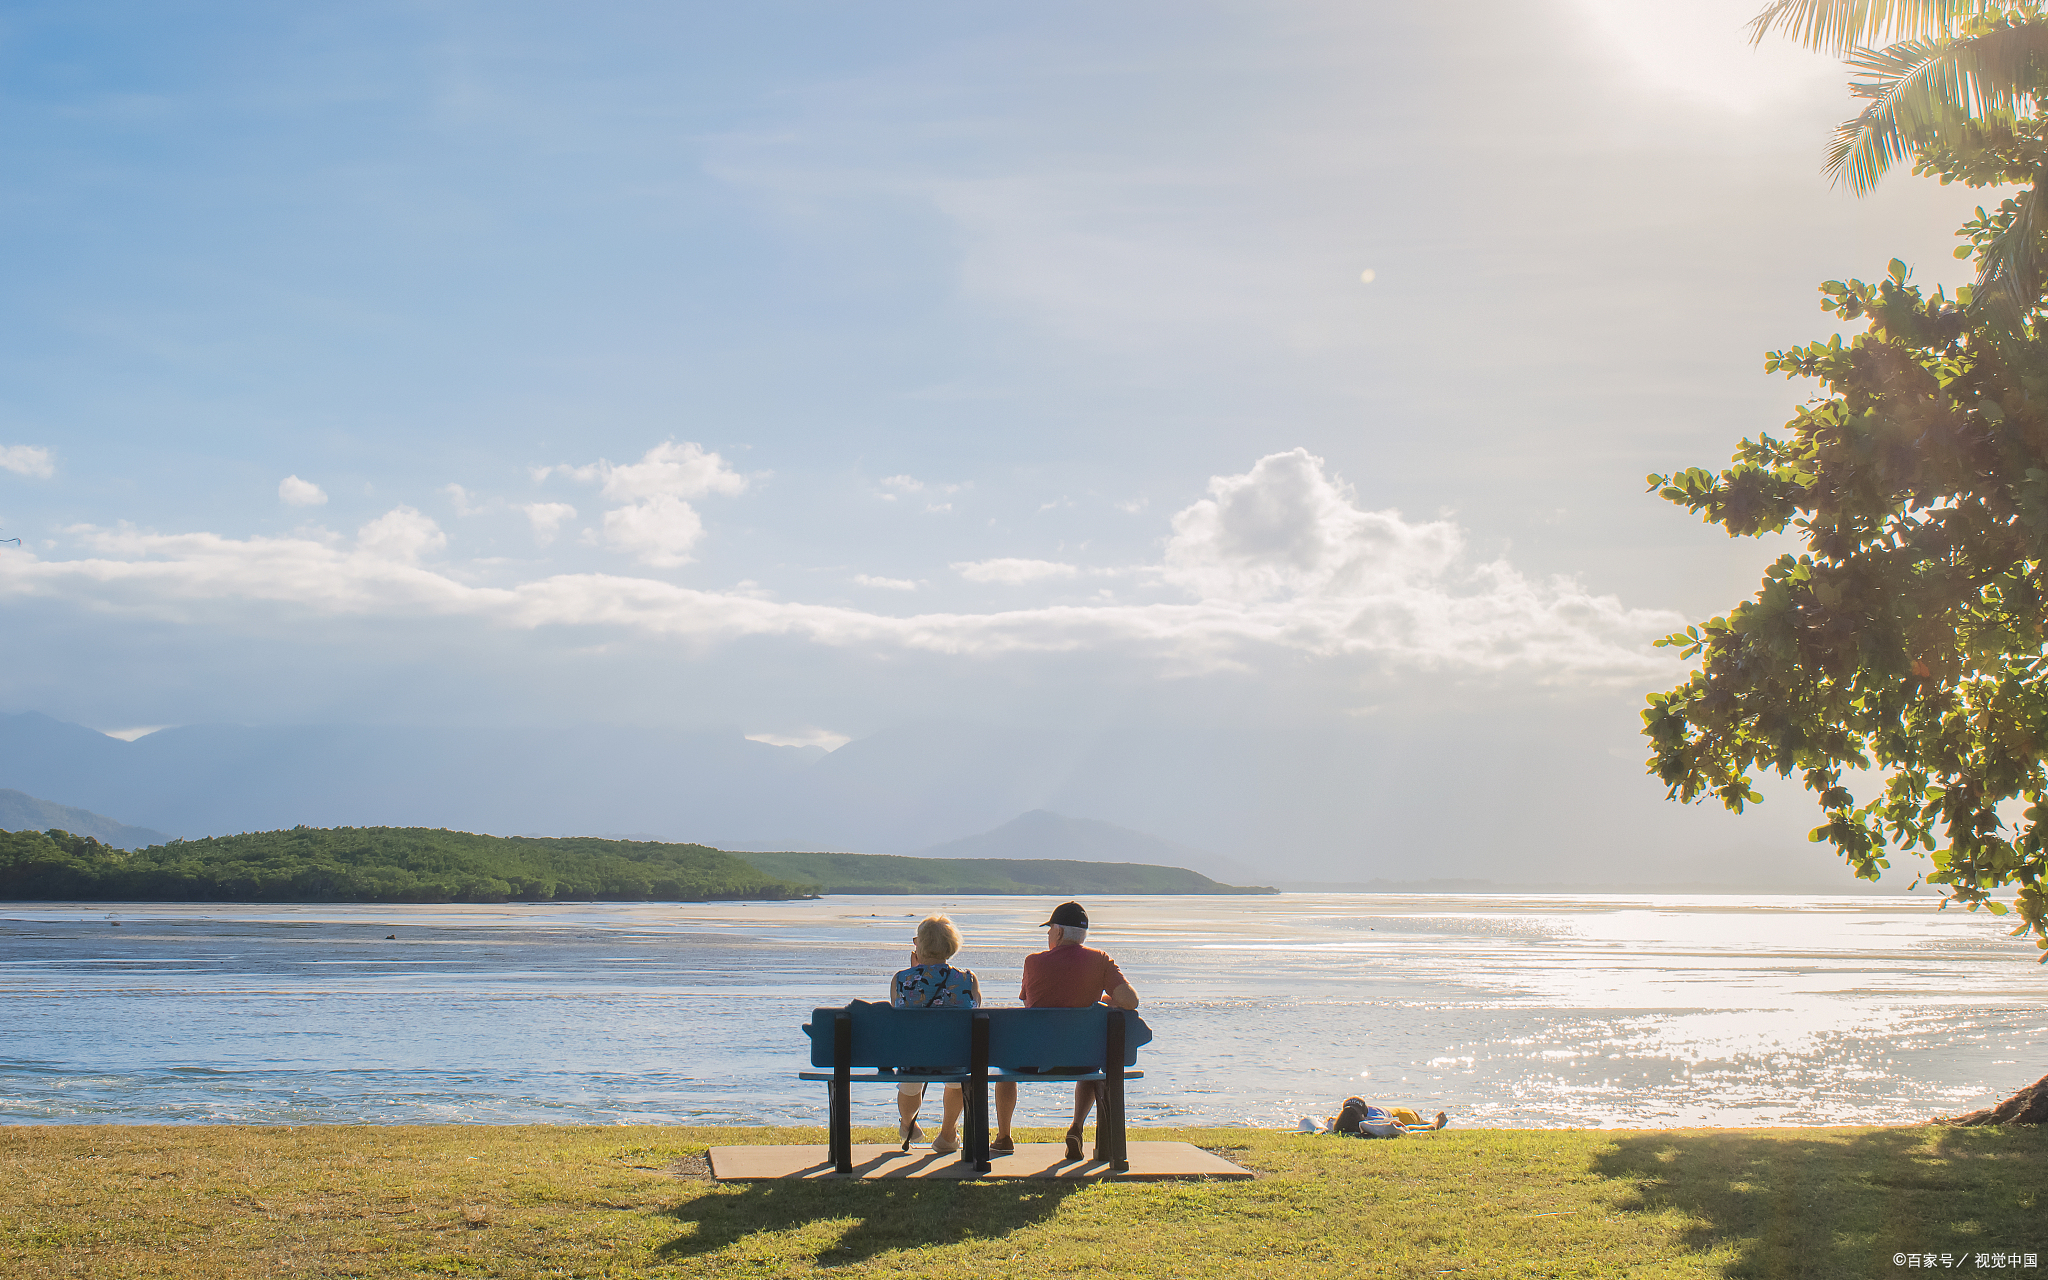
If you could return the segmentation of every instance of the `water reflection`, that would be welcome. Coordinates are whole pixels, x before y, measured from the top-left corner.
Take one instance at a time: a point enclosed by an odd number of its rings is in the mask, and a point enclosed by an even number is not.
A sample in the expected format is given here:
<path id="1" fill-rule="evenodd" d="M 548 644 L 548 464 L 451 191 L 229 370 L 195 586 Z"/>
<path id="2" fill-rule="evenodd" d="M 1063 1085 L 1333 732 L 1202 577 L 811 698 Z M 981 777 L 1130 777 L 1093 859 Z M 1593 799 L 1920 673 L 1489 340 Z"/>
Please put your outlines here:
<path id="1" fill-rule="evenodd" d="M 1158 1035 L 1130 1101 L 1134 1120 L 1280 1125 L 1355 1092 L 1484 1125 L 1638 1125 L 1889 1122 L 1986 1103 L 2039 1076 L 2048 1044 L 2048 974 L 1992 920 L 1902 898 L 1571 897 L 1285 895 L 1266 898 L 1091 899 L 1094 934 L 1138 984 Z M 973 898 L 929 902 L 875 897 L 797 903 L 448 907 L 4 906 L 0 915 L 0 1120 L 821 1122 L 823 1090 L 793 1082 L 809 1008 L 881 996 L 886 975 L 902 963 L 908 922 L 935 908 L 954 915 L 991 999 L 1014 1001 L 1022 952 L 1042 943 L 1043 899 Z M 1066 1105 L 1052 1089 L 1024 1091 L 1026 1122 L 1054 1122 Z M 858 1100 L 862 1122 L 882 1123 L 892 1105 L 883 1089 Z"/>

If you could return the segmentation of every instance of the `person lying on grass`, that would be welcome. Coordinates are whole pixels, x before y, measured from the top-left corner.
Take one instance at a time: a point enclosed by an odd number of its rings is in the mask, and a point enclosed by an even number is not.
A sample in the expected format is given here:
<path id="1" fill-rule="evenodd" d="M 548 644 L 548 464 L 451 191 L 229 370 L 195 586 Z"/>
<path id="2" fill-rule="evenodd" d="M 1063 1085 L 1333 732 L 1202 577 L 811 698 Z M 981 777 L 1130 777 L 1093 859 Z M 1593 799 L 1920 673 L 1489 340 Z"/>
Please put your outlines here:
<path id="1" fill-rule="evenodd" d="M 1090 918 L 1080 903 L 1069 901 L 1055 908 L 1045 925 L 1048 931 L 1048 949 L 1025 957 L 1020 997 L 1027 1008 L 1083 1008 L 1104 999 L 1118 1009 L 1137 1010 L 1140 998 L 1109 955 L 1084 945 Z M 1077 1081 L 1075 1087 L 1073 1121 L 1065 1137 L 1067 1160 L 1082 1160 L 1082 1136 L 1090 1112 L 1099 1096 L 1100 1081 Z M 994 1088 L 999 1133 L 990 1144 L 991 1153 L 1007 1153 L 1015 1150 L 1010 1130 L 1017 1097 L 1016 1083 L 999 1081 Z M 1091 1071 L 1101 1064 L 1046 1069 L 1055 1073 Z M 1099 1143 L 1094 1158 L 1101 1159 Z"/>
<path id="2" fill-rule="evenodd" d="M 963 946 L 963 936 L 946 915 L 932 915 L 922 921 L 915 932 L 910 967 L 893 974 L 890 985 L 891 1005 L 900 1008 L 977 1008 L 982 1002 L 977 976 L 969 970 L 953 968 L 947 963 Z M 905 1146 L 923 1136 L 917 1118 L 926 1086 L 922 1083 L 898 1083 L 899 1135 Z M 959 1150 L 955 1127 L 965 1104 L 961 1086 L 949 1083 L 944 1089 L 942 1126 L 931 1147 L 934 1152 L 945 1153 Z M 925 1068 L 932 1073 L 962 1069 L 955 1067 Z"/>

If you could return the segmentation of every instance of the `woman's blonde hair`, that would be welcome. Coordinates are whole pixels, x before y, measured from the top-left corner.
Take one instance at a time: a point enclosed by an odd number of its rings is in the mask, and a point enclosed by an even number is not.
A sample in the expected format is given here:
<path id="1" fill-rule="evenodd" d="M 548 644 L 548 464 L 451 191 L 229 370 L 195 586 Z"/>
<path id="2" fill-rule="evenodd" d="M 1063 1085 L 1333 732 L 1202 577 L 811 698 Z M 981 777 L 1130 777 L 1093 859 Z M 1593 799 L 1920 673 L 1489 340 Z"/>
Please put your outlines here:
<path id="1" fill-rule="evenodd" d="M 963 939 L 957 928 L 946 915 L 933 915 L 924 919 L 917 928 L 915 936 L 918 953 L 927 962 L 943 962 L 955 955 L 963 945 Z"/>

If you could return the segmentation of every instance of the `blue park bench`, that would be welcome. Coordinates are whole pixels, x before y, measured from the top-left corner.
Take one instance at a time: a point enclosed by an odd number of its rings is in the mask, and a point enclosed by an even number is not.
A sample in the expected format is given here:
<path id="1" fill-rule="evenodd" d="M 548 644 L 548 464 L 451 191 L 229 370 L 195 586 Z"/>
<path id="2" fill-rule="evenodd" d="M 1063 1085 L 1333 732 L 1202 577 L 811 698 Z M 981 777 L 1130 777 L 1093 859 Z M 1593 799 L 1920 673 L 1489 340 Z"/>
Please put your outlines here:
<path id="1" fill-rule="evenodd" d="M 801 1079 L 828 1083 L 830 1156 L 838 1173 L 852 1173 L 851 1084 L 858 1082 L 961 1084 L 966 1095 L 959 1157 L 980 1172 L 990 1172 L 988 1101 L 989 1083 L 1102 1081 L 1097 1140 L 1105 1158 L 1118 1170 L 1128 1169 L 1123 1082 L 1144 1074 L 1133 1070 L 1137 1048 L 1153 1039 L 1151 1031 L 1136 1014 L 1099 1004 L 1077 1009 L 902 1009 L 858 1000 L 842 1009 L 818 1008 L 804 1028 L 811 1040 L 811 1070 L 798 1073 Z M 1074 1070 L 1080 1064 L 1099 1063 L 1102 1067 Z"/>

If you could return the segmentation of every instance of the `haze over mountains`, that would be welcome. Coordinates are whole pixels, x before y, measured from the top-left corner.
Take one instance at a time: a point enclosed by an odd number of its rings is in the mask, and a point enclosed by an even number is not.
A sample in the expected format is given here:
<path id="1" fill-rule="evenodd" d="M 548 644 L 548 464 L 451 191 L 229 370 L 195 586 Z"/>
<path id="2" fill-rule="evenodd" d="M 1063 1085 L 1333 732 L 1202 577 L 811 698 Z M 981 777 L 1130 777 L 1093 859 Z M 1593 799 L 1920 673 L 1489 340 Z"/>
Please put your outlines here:
<path id="1" fill-rule="evenodd" d="M 915 856 L 940 859 L 990 859 L 1019 860 L 1050 857 L 1096 862 L 1130 862 L 1189 869 L 1226 884 L 1257 884 L 1260 872 L 1251 864 L 1102 821 L 1069 817 L 1043 809 L 1035 809 L 989 831 L 920 849 Z"/>
<path id="2" fill-rule="evenodd" d="M 0 715 L 0 786 L 180 838 L 305 826 L 425 826 L 503 835 L 609 835 L 696 842 L 734 851 L 817 850 L 940 857 L 1057 858 L 1180 866 L 1234 884 L 1410 882 L 1446 877 L 1513 883 L 1721 884 L 1760 891 L 1849 891 L 1857 885 L 1802 844 L 1741 859 L 1702 858 L 1699 846 L 1651 839 L 1650 823 L 1680 817 L 1705 830 L 1719 815 L 1662 805 L 1652 784 L 1603 799 L 1556 785 L 1557 762 L 1511 738 L 1475 745 L 1420 725 L 1394 749 L 1359 755 L 1299 733 L 1205 735 L 1176 732 L 1091 734 L 946 723 L 909 724 L 826 750 L 764 744 L 728 730 L 185 726 L 126 740 L 36 713 Z M 1571 825 L 1580 854 L 1534 867 L 1521 859 L 1519 834 L 1543 822 Z M 1454 770 L 1484 781 L 1454 813 L 1431 804 L 1424 778 Z M 1351 816 L 1333 824 L 1329 806 L 1299 803 L 1305 792 L 1352 794 Z"/>
<path id="3" fill-rule="evenodd" d="M 0 831 L 46 831 L 54 828 L 93 838 L 115 848 L 134 849 L 165 842 L 169 837 L 162 832 L 127 825 L 88 810 L 57 804 L 11 789 L 0 789 Z"/>

